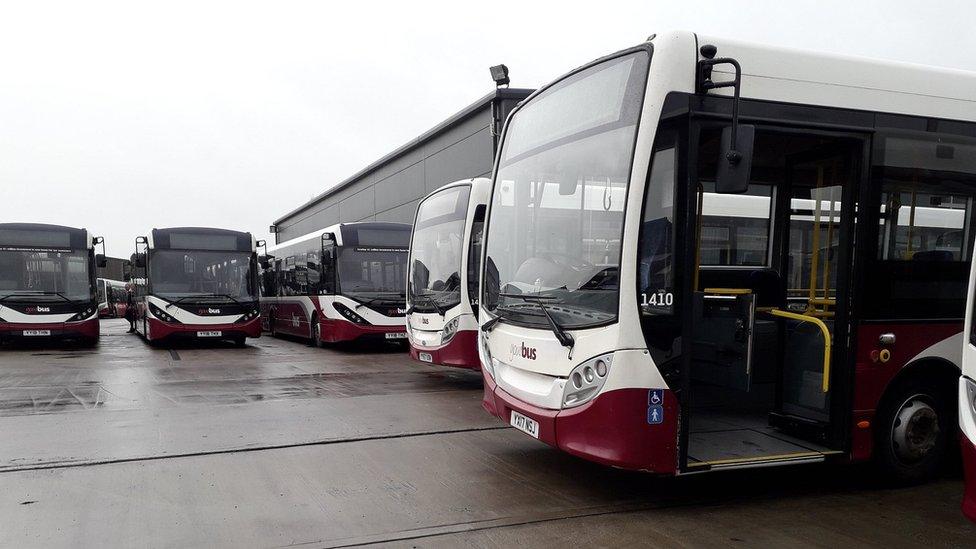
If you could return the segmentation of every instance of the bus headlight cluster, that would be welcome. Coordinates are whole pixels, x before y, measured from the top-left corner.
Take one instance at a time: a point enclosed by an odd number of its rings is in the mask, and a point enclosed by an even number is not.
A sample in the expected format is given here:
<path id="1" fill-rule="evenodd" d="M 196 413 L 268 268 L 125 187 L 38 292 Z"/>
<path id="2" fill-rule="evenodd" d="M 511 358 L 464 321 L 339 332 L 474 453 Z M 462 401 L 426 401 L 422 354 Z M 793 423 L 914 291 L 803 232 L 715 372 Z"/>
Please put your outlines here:
<path id="1" fill-rule="evenodd" d="M 181 323 L 176 318 L 172 316 L 165 312 L 157 306 L 151 303 L 148 306 L 148 307 L 151 314 L 158 319 L 168 323 Z"/>
<path id="2" fill-rule="evenodd" d="M 976 417 L 976 382 L 968 378 L 964 378 L 967 392 L 972 414 Z"/>
<path id="3" fill-rule="evenodd" d="M 257 309 L 253 309 L 248 312 L 236 321 L 242 323 L 251 321 L 255 319 L 260 315 L 260 311 Z"/>
<path id="4" fill-rule="evenodd" d="M 494 375 L 492 357 L 488 345 L 487 337 L 485 336 L 484 332 L 479 331 L 478 338 L 479 359 L 481 363 L 482 370 L 488 373 L 488 374 L 494 380 Z"/>
<path id="5" fill-rule="evenodd" d="M 338 302 L 334 302 L 333 305 L 336 311 L 346 319 L 358 325 L 369 325 L 368 321 L 345 305 Z"/>
<path id="6" fill-rule="evenodd" d="M 86 319 L 90 317 L 95 313 L 96 309 L 96 305 L 91 305 L 81 312 L 77 313 L 72 316 L 67 320 L 68 322 L 79 321 Z"/>
<path id="7" fill-rule="evenodd" d="M 460 317 L 455 317 L 446 323 L 444 326 L 441 337 L 441 344 L 445 344 L 451 341 L 457 332 L 459 325 Z"/>
<path id="8" fill-rule="evenodd" d="M 581 405 L 589 401 L 599 394 L 607 378 L 614 354 L 609 353 L 591 359 L 575 367 L 569 376 L 565 385 L 563 399 L 563 408 L 569 408 Z"/>

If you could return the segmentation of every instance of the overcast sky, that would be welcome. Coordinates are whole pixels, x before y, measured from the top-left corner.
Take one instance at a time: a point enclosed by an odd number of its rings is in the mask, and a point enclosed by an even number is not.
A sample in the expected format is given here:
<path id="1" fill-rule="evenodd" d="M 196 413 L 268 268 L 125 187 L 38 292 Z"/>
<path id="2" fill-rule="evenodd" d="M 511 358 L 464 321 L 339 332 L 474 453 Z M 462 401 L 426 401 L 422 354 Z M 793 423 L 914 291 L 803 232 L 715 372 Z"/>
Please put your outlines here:
<path id="1" fill-rule="evenodd" d="M 249 230 L 264 239 L 269 223 L 490 91 L 489 65 L 505 62 L 510 67 L 513 87 L 535 87 L 593 58 L 643 41 L 649 33 L 678 29 L 782 45 L 976 70 L 975 3 L 942 1 L 745 1 L 535 2 L 487 2 L 229 2 L 70 2 L 9 2 L 0 7 L 0 221 L 42 222 L 81 226 L 106 237 L 109 255 L 129 256 L 135 237 L 154 227 L 194 225 Z"/>

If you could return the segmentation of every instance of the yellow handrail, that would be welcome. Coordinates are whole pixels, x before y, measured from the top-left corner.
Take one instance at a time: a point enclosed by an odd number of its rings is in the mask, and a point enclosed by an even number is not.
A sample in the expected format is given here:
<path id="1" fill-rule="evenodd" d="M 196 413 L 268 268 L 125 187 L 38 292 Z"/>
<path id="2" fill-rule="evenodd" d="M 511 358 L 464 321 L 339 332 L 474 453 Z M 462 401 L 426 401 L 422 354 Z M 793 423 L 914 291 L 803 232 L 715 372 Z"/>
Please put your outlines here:
<path id="1" fill-rule="evenodd" d="M 767 311 L 769 314 L 790 319 L 813 323 L 819 327 L 823 335 L 825 342 L 822 385 L 822 392 L 827 393 L 829 389 L 830 359 L 831 339 L 830 333 L 825 323 L 818 318 L 812 316 L 788 312 L 777 309 L 772 309 Z"/>
<path id="2" fill-rule="evenodd" d="M 707 294 L 728 295 L 747 295 L 753 293 L 751 289 L 745 288 L 705 288 L 703 292 Z"/>

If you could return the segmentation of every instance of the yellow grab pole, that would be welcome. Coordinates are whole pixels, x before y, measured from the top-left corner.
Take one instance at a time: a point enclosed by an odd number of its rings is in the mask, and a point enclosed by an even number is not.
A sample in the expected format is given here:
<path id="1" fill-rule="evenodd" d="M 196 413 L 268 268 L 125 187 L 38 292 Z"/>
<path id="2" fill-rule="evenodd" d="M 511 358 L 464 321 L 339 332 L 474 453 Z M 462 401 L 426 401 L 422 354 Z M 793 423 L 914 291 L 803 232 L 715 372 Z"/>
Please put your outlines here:
<path id="1" fill-rule="evenodd" d="M 829 391 L 829 387 L 831 336 L 826 324 L 818 318 L 812 316 L 793 313 L 776 309 L 772 309 L 767 312 L 775 316 L 812 323 L 819 327 L 821 331 L 825 341 L 823 368 L 822 392 L 826 393 Z"/>

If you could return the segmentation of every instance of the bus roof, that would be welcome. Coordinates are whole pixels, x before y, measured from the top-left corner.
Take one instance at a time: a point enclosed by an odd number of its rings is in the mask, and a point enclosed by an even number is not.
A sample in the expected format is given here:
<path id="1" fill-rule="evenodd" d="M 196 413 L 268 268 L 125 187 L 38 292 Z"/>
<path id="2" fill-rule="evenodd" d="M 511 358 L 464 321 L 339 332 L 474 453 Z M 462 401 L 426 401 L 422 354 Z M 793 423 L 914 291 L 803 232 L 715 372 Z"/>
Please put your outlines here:
<path id="1" fill-rule="evenodd" d="M 336 244 L 340 246 L 343 244 L 343 228 L 358 230 L 361 229 L 372 229 L 376 230 L 381 229 L 410 232 L 412 227 L 410 224 L 403 223 L 381 222 L 351 222 L 335 224 L 293 239 L 268 247 L 269 255 L 272 251 L 284 249 L 289 246 L 321 237 L 325 233 L 334 233 L 336 240 Z"/>
<path id="2" fill-rule="evenodd" d="M 825 106 L 972 121 L 976 119 L 976 103 L 973 92 L 976 88 L 976 73 L 962 70 L 773 46 L 714 37 L 684 33 L 671 33 L 651 40 L 655 47 L 672 42 L 695 44 L 696 54 L 699 46 L 709 44 L 717 46 L 717 57 L 732 57 L 740 63 L 743 75 L 741 95 L 746 98 Z M 728 65 L 717 65 L 714 72 L 723 78 L 733 76 Z M 726 95 L 731 94 L 731 87 L 708 92 Z"/>
<path id="3" fill-rule="evenodd" d="M 217 228 L 197 227 L 173 227 L 160 229 L 154 228 L 148 238 L 149 247 L 156 249 L 197 249 L 239 251 L 253 251 L 256 243 L 254 237 L 248 232 Z"/>
<path id="4" fill-rule="evenodd" d="M 67 247 L 71 249 L 88 249 L 94 245 L 88 229 L 51 224 L 33 223 L 0 223 L 0 246 L 27 246 L 61 248 Z M 65 237 L 66 244 L 59 245 L 52 241 L 45 243 L 44 239 L 30 239 L 26 233 L 30 232 L 41 233 L 62 233 Z"/>

